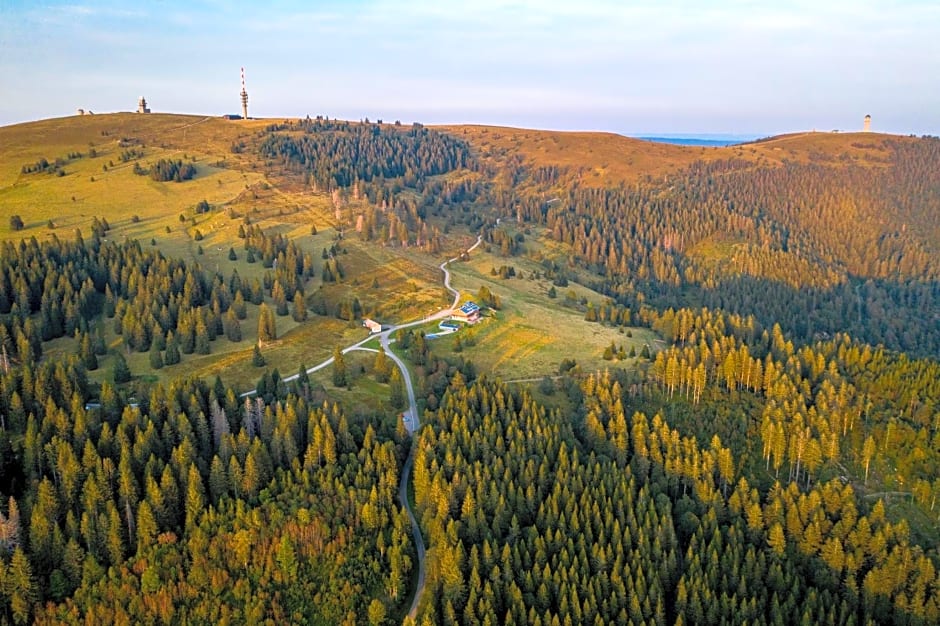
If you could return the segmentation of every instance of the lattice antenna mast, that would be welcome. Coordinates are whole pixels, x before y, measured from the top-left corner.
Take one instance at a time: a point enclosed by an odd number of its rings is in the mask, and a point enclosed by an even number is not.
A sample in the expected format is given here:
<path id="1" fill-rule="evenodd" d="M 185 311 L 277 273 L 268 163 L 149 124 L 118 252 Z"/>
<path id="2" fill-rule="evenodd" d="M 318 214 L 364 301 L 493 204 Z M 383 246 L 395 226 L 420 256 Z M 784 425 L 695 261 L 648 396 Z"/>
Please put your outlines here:
<path id="1" fill-rule="evenodd" d="M 248 120 L 248 94 L 246 89 L 245 76 L 245 71 L 243 67 L 241 69 L 241 94 L 240 92 L 242 111 L 242 118 Z"/>

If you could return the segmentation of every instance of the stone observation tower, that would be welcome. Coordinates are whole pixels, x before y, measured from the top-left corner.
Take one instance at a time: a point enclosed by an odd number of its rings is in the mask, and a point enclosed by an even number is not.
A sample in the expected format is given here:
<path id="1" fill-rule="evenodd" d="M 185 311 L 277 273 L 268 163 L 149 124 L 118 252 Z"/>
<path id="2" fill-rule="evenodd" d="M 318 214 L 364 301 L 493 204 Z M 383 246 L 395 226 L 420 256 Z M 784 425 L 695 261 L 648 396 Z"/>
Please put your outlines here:
<path id="1" fill-rule="evenodd" d="M 864 118 L 863 128 L 863 132 L 870 132 L 871 130 L 871 115 L 866 115 Z"/>
<path id="2" fill-rule="evenodd" d="M 151 109 L 147 105 L 146 99 L 142 95 L 138 101 L 137 113 L 151 113 Z"/>
<path id="3" fill-rule="evenodd" d="M 241 82 L 242 88 L 240 93 L 242 112 L 242 118 L 248 120 L 248 95 L 246 90 L 245 81 L 245 74 L 243 66 L 241 69 Z"/>

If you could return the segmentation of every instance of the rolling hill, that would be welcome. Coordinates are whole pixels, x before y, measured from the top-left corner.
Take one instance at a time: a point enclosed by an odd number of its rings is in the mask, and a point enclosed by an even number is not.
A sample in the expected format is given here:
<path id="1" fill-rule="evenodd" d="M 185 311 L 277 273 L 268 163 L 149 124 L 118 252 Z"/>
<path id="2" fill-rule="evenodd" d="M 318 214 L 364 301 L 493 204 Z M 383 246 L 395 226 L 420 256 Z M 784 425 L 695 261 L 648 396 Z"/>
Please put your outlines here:
<path id="1" fill-rule="evenodd" d="M 325 119 L 233 121 L 199 116 L 115 114 L 64 118 L 0 128 L 0 569 L 0 622 L 233 622 L 388 623 L 406 618 L 421 561 L 397 495 L 399 478 L 413 462 L 413 504 L 428 546 L 427 584 L 418 607 L 418 623 L 772 623 L 933 623 L 940 618 L 940 363 L 940 140 L 861 133 L 797 133 L 724 148 L 671 146 L 602 133 L 569 133 L 484 126 L 425 127 Z M 401 420 L 402 382 L 383 354 L 357 353 L 318 371 L 305 371 L 366 337 L 365 317 L 387 324 L 417 320 L 388 347 L 408 365 L 422 426 L 411 440 Z M 457 255 L 449 267 L 454 287 L 486 310 L 481 323 L 443 336 L 432 317 L 452 303 L 441 283 L 440 262 Z"/>

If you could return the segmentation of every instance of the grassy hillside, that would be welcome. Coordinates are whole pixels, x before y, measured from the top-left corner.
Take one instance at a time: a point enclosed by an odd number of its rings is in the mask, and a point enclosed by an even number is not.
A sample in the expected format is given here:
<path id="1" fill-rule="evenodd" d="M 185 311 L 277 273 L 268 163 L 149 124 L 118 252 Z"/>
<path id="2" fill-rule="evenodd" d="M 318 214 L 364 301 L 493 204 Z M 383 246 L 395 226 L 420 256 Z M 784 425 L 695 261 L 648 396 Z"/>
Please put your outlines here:
<path id="1" fill-rule="evenodd" d="M 483 159 L 504 166 L 510 163 L 518 163 L 531 171 L 547 168 L 557 168 L 562 182 L 598 187 L 614 186 L 652 179 L 676 173 L 695 162 L 710 162 L 732 158 L 763 166 L 777 166 L 785 162 L 861 163 L 872 166 L 883 165 L 890 153 L 886 141 L 917 141 L 913 138 L 871 133 L 834 133 L 812 132 L 788 134 L 734 146 L 716 147 L 683 146 L 640 140 L 610 133 L 549 131 L 474 125 L 448 125 L 439 128 L 466 140 Z"/>
<path id="2" fill-rule="evenodd" d="M 270 120 L 231 121 L 218 118 L 160 114 L 111 114 L 60 118 L 0 128 L 0 236 L 0 241 L 26 238 L 72 240 L 77 228 L 88 238 L 97 219 L 110 225 L 104 240 L 137 240 L 171 258 L 180 258 L 227 277 L 235 270 L 244 281 L 260 280 L 272 269 L 248 260 L 240 232 L 249 224 L 258 226 L 270 236 L 283 235 L 321 264 L 321 253 L 335 246 L 344 277 L 326 285 L 318 273 L 305 286 L 306 299 L 336 302 L 357 297 L 369 313 L 388 322 L 412 319 L 432 303 L 436 307 L 443 303 L 437 259 L 363 241 L 358 235 L 341 236 L 365 203 L 351 199 L 342 201 L 342 213 L 329 193 L 311 188 L 289 172 L 264 162 L 256 148 Z M 128 355 L 133 373 L 151 381 L 191 375 L 211 378 L 221 372 L 230 382 L 247 388 L 260 374 L 250 363 L 257 322 L 254 306 L 242 324 L 245 334 L 241 343 L 215 342 L 210 356 L 186 355 L 179 365 L 150 373 L 146 352 Z M 288 316 L 278 320 L 279 340 L 265 349 L 268 365 L 293 374 L 301 362 L 312 364 L 328 357 L 333 345 L 350 343 L 363 331 L 355 323 L 314 315 L 300 326 Z M 134 172 L 136 166 L 145 171 L 158 161 L 179 159 L 196 167 L 194 179 L 181 182 L 160 182 Z M 49 355 L 73 354 L 78 344 L 71 338 L 60 338 L 48 345 Z M 110 356 L 91 377 L 96 380 L 110 376 Z M 7 217 L 20 216 L 24 227 L 15 231 Z M 50 164 L 45 171 L 26 172 L 43 159 Z M 119 347 L 121 338 L 106 334 L 108 346 Z M 201 201 L 208 203 L 209 212 L 196 212 Z"/>

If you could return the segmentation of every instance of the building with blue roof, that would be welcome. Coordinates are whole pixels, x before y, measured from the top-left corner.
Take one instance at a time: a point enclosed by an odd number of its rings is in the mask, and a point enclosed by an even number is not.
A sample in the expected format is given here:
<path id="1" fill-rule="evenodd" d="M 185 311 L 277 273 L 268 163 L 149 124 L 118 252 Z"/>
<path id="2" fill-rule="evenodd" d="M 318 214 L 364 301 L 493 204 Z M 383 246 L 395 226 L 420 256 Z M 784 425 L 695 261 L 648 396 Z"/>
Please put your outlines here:
<path id="1" fill-rule="evenodd" d="M 452 320 L 463 322 L 469 324 L 473 324 L 480 320 L 480 306 L 471 301 L 464 304 L 458 309 L 454 311 L 451 316 Z"/>

